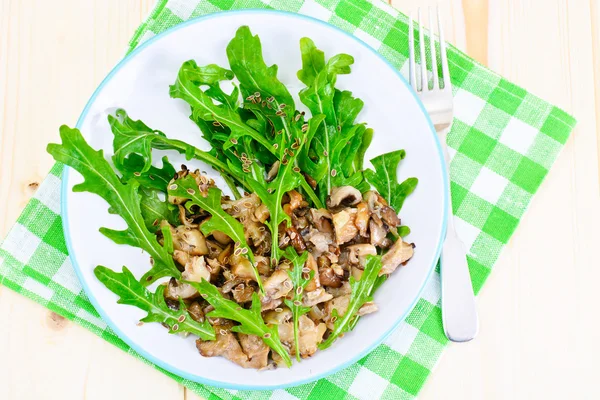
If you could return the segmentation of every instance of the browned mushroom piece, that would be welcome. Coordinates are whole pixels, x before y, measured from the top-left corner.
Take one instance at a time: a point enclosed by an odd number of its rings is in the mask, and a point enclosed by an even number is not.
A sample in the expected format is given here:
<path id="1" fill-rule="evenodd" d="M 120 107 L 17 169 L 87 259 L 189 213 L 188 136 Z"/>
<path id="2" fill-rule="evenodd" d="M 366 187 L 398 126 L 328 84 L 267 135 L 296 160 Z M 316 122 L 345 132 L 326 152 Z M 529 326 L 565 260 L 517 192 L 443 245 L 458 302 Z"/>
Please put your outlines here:
<path id="1" fill-rule="evenodd" d="M 351 292 L 351 287 L 348 281 L 346 280 L 347 281 L 343 281 L 342 285 L 338 288 L 332 288 L 330 287 L 326 288 L 327 292 L 332 295 L 333 298 L 339 297 L 345 295 L 349 295 Z"/>
<path id="2" fill-rule="evenodd" d="M 305 277 L 313 271 L 314 272 L 313 276 L 304 289 L 305 292 L 311 292 L 315 290 L 321 286 L 318 267 L 317 262 L 314 257 L 310 252 L 307 257 L 307 260 L 303 269 L 303 273 Z"/>
<path id="3" fill-rule="evenodd" d="M 271 299 L 279 299 L 287 295 L 292 289 L 293 285 L 287 271 L 281 269 L 277 269 L 265 280 L 263 284 L 265 292 L 263 299 L 265 303 Z"/>
<path id="4" fill-rule="evenodd" d="M 164 292 L 164 297 L 169 300 L 178 301 L 181 299 L 190 299 L 198 296 L 197 290 L 190 285 L 179 282 L 175 278 L 171 278 L 166 285 Z"/>
<path id="5" fill-rule="evenodd" d="M 326 268 L 322 268 L 319 272 L 319 278 L 322 285 L 327 287 L 338 288 L 342 286 L 342 281 L 340 276 L 335 273 L 331 266 Z"/>
<path id="6" fill-rule="evenodd" d="M 322 340 L 327 327 L 324 323 L 315 324 L 312 320 L 305 315 L 302 315 L 299 319 L 299 350 L 301 358 L 306 358 L 312 356 L 317 351 L 318 345 Z M 290 347 L 292 353 L 295 353 L 295 347 L 293 329 L 293 324 L 290 322 L 278 325 L 278 331 L 280 339 L 283 343 Z"/>
<path id="7" fill-rule="evenodd" d="M 291 211 L 294 211 L 300 208 L 303 208 L 308 206 L 308 204 L 304 199 L 302 195 L 297 191 L 296 190 L 292 190 L 286 193 L 289 197 L 289 202 Z"/>
<path id="8" fill-rule="evenodd" d="M 187 311 L 193 320 L 200 323 L 204 322 L 204 314 L 200 305 L 197 301 L 193 301 L 187 308 Z"/>
<path id="9" fill-rule="evenodd" d="M 327 293 L 324 288 L 320 287 L 313 291 L 309 292 L 304 292 L 302 301 L 304 306 L 311 307 L 317 304 L 322 303 L 329 300 L 333 298 L 332 294 Z"/>
<path id="10" fill-rule="evenodd" d="M 255 291 L 255 287 L 244 283 L 240 283 L 235 287 L 233 288 L 232 292 L 234 300 L 238 303 L 244 303 L 248 302 L 252 300 L 252 296 Z"/>
<path id="11" fill-rule="evenodd" d="M 213 238 L 220 244 L 222 245 L 226 245 L 233 241 L 231 239 L 231 238 L 222 232 L 220 231 L 213 231 L 212 234 Z"/>
<path id="12" fill-rule="evenodd" d="M 333 233 L 332 220 L 332 213 L 325 209 L 310 209 L 309 216 L 312 223 L 319 232 L 329 233 Z"/>
<path id="13" fill-rule="evenodd" d="M 290 241 L 297 253 L 301 253 L 305 251 L 307 247 L 305 242 L 302 236 L 294 226 L 291 226 L 286 228 L 286 233 L 290 239 Z"/>
<path id="14" fill-rule="evenodd" d="M 332 233 L 328 232 L 322 232 L 312 227 L 304 237 L 305 241 L 309 243 L 312 249 L 312 253 L 318 256 L 325 252 L 329 251 L 329 247 L 333 242 L 333 237 Z"/>
<path id="15" fill-rule="evenodd" d="M 360 202 L 362 198 L 360 191 L 355 188 L 351 186 L 344 186 L 340 187 L 333 188 L 327 200 L 327 207 L 330 209 L 334 209 L 339 207 L 343 207 L 354 206 Z"/>
<path id="16" fill-rule="evenodd" d="M 231 267 L 231 272 L 236 276 L 244 279 L 248 279 L 256 281 L 256 276 L 252 264 L 248 258 L 243 255 L 236 255 L 234 252 L 229 258 L 229 263 Z"/>
<path id="17" fill-rule="evenodd" d="M 207 267 L 211 275 L 211 281 L 215 281 L 219 276 L 220 275 L 223 268 L 223 264 L 219 263 L 217 259 L 211 258 L 206 258 Z"/>
<path id="18" fill-rule="evenodd" d="M 271 181 L 277 176 L 280 164 L 280 162 L 279 161 L 275 161 L 267 173 L 267 177 L 266 178 L 267 182 L 269 182 Z"/>
<path id="19" fill-rule="evenodd" d="M 383 206 L 380 211 L 381 217 L 386 224 L 391 227 L 396 227 L 400 226 L 401 222 L 401 221 L 397 214 L 392 208 L 388 206 Z"/>
<path id="20" fill-rule="evenodd" d="M 372 302 L 367 302 L 363 304 L 360 308 L 357 313 L 358 316 L 363 316 L 372 313 L 376 312 L 378 309 L 378 307 L 374 302 L 370 301 Z"/>
<path id="21" fill-rule="evenodd" d="M 208 252 L 207 257 L 211 259 L 216 259 L 223 250 L 225 246 L 221 244 L 214 240 L 208 240 L 207 238 L 206 243 L 208 250 Z"/>
<path id="22" fill-rule="evenodd" d="M 263 318 L 265 323 L 278 325 L 290 321 L 292 318 L 292 311 L 287 307 L 281 307 L 276 309 L 267 311 L 263 314 Z"/>
<path id="23" fill-rule="evenodd" d="M 173 246 L 175 250 L 181 250 L 195 256 L 205 255 L 209 253 L 205 237 L 198 229 L 181 225 L 171 231 L 173 242 Z"/>
<path id="24" fill-rule="evenodd" d="M 377 255 L 377 251 L 376 247 L 370 244 L 357 244 L 355 245 L 351 245 L 347 247 L 349 251 L 348 261 L 352 264 L 359 264 L 364 267 L 365 260 L 368 255 Z"/>
<path id="25" fill-rule="evenodd" d="M 268 356 L 270 349 L 263 341 L 262 338 L 255 335 L 249 335 L 238 333 L 238 337 L 243 351 L 247 356 L 248 360 L 245 368 L 250 368 L 261 369 L 266 367 L 268 362 Z"/>
<path id="26" fill-rule="evenodd" d="M 370 241 L 371 245 L 383 247 L 386 242 L 387 233 L 384 227 L 376 223 L 373 219 L 369 223 Z"/>
<path id="27" fill-rule="evenodd" d="M 202 256 L 192 256 L 186 264 L 185 269 L 182 274 L 182 279 L 187 281 L 198 282 L 202 282 L 203 279 L 209 281 L 211 280 L 211 273 L 208 266 L 206 264 L 205 258 Z"/>
<path id="28" fill-rule="evenodd" d="M 347 208 L 337 213 L 333 213 L 333 223 L 334 227 L 336 244 L 340 245 L 349 241 L 353 239 L 358 233 L 358 229 L 355 224 L 357 210 L 352 208 Z"/>
<path id="29" fill-rule="evenodd" d="M 270 216 L 270 212 L 268 208 L 265 204 L 260 204 L 262 205 L 258 206 L 254 212 L 254 216 L 257 222 L 263 223 L 264 224 L 269 217 Z"/>
<path id="30" fill-rule="evenodd" d="M 371 213 L 366 202 L 361 202 L 357 204 L 357 212 L 355 222 L 356 227 L 357 227 L 361 236 L 365 237 L 367 236 L 367 232 L 369 225 L 368 226 Z"/>
<path id="31" fill-rule="evenodd" d="M 204 341 L 200 339 L 196 340 L 196 345 L 201 355 L 207 357 L 221 356 L 245 368 L 253 368 L 249 364 L 247 355 L 242 351 L 242 347 L 233 333 L 229 330 L 220 325 L 215 325 L 216 340 L 212 341 Z"/>
<path id="32" fill-rule="evenodd" d="M 198 227 L 198 224 L 193 223 L 193 219 L 191 218 L 187 218 L 187 213 L 185 207 L 181 205 L 178 205 L 178 209 L 179 213 L 178 214 L 179 220 L 181 224 L 187 227 L 195 228 Z"/>
<path id="33" fill-rule="evenodd" d="M 414 244 L 405 242 L 400 238 L 392 245 L 392 246 L 382 257 L 382 267 L 379 274 L 380 275 L 390 274 L 397 269 L 397 267 L 406 262 L 412 258 L 414 251 Z"/>

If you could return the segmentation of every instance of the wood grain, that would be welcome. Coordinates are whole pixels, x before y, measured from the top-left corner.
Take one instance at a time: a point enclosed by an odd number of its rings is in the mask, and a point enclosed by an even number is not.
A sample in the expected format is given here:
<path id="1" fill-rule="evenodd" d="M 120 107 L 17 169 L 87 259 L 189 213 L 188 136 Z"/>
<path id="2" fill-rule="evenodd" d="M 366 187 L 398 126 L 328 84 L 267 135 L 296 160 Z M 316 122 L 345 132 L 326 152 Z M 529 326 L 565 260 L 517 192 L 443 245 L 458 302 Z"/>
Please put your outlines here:
<path id="1" fill-rule="evenodd" d="M 599 122 L 600 114 L 600 7 L 597 0 L 515 0 L 495 1 L 473 0 L 393 0 L 393 5 L 406 13 L 440 3 L 448 39 L 481 62 L 538 95 L 566 109 L 577 117 L 580 122 L 542 187 L 478 299 L 481 322 L 480 336 L 470 344 L 450 345 L 422 393 L 421 399 L 599 399 L 600 390 L 595 383 L 600 346 L 597 311 L 591 306 L 599 304 L 600 270 L 595 252 L 600 238 Z M 35 189 L 29 185 L 42 179 L 53 162 L 45 151 L 46 143 L 57 140 L 59 124 L 74 123 L 91 92 L 122 55 L 132 33 L 152 7 L 153 1 L 86 0 L 0 0 L 0 236 L 4 236 Z M 131 399 L 197 399 L 166 377 L 76 325 L 52 315 L 48 310 L 0 286 L 0 315 L 10 324 L 0 324 L 0 399 Z"/>

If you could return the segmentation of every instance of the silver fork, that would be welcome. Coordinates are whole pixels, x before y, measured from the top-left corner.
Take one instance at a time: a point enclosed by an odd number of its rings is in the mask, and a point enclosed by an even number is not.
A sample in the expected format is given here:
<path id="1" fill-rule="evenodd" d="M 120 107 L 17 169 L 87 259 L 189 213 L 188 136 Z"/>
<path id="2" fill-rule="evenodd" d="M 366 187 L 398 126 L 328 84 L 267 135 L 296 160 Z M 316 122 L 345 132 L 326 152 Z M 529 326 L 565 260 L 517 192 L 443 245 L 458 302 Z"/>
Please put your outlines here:
<path id="1" fill-rule="evenodd" d="M 478 319 L 473 290 L 466 258 L 466 247 L 458 237 L 455 230 L 451 201 L 449 199 L 448 210 L 447 232 L 441 255 L 442 316 L 445 333 L 449 340 L 456 342 L 468 342 L 478 334 Z M 429 24 L 431 60 L 431 66 L 433 78 L 433 87 L 429 89 L 429 82 L 425 49 L 424 27 L 421 23 L 421 10 L 418 9 L 419 42 L 420 52 L 420 89 L 417 80 L 416 71 L 417 65 L 415 57 L 413 20 L 412 15 L 409 21 L 409 47 L 410 83 L 423 103 L 439 136 L 448 170 L 450 162 L 446 142 L 446 137 L 451 127 L 453 119 L 453 98 L 444 35 L 438 8 L 437 15 L 443 81 L 441 86 L 438 76 L 438 71 L 433 20 L 433 12 L 429 9 Z M 447 191 L 450 193 L 449 178 Z"/>

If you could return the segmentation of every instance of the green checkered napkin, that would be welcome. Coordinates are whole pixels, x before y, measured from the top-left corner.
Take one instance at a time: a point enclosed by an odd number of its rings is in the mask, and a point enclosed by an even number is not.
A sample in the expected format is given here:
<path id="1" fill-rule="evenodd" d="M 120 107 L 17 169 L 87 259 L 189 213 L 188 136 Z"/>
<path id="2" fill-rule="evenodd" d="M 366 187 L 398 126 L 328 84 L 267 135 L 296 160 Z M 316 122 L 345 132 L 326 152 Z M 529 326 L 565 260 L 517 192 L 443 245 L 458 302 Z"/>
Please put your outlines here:
<path id="1" fill-rule="evenodd" d="M 469 249 L 468 262 L 475 292 L 479 292 L 500 252 L 511 236 L 530 201 L 575 125 L 575 120 L 563 111 L 543 101 L 488 70 L 454 48 L 449 49 L 449 58 L 455 101 L 455 122 L 448 138 L 451 155 L 452 202 L 458 233 Z M 415 307 L 406 320 L 385 342 L 356 364 L 325 379 L 286 390 L 255 392 L 230 391 L 201 385 L 161 371 L 205 398 L 216 399 L 410 399 L 416 396 L 434 367 L 446 343 L 441 320 L 439 275 L 436 271 Z M 42 304 L 53 311 L 75 321 L 110 342 L 140 359 L 100 318 L 83 291 L 67 255 L 59 208 L 62 165 L 56 164 L 0 247 L 0 283 Z M 406 71 L 408 52 L 408 30 L 406 17 L 384 3 L 353 0 L 161 0 L 146 22 L 139 28 L 131 42 L 130 51 L 147 39 L 185 20 L 217 11 L 252 8 L 287 10 L 319 18 L 355 35 L 374 48 L 400 70 Z"/>

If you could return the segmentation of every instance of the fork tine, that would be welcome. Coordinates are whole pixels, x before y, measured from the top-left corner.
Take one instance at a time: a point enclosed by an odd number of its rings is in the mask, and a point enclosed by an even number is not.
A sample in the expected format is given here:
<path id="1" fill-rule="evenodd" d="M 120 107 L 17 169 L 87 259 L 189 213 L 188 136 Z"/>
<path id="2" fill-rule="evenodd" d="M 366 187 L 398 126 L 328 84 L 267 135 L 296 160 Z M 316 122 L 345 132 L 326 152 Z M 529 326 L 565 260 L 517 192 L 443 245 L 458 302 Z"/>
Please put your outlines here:
<path id="1" fill-rule="evenodd" d="M 433 90 L 439 89 L 439 84 L 438 71 L 436 51 L 435 40 L 435 35 L 433 21 L 433 14 L 431 6 L 429 9 L 429 25 L 430 43 L 431 59 L 433 79 Z"/>
<path id="2" fill-rule="evenodd" d="M 444 32 L 441 21 L 440 11 L 438 6 L 437 12 L 438 26 L 440 45 L 440 53 L 441 59 L 444 88 L 450 88 L 451 84 L 446 47 L 446 43 L 444 37 Z"/>
<path id="3" fill-rule="evenodd" d="M 419 7 L 418 12 L 419 38 L 420 56 L 421 75 L 421 79 L 422 91 L 428 91 L 429 89 L 428 84 L 427 63 L 425 49 L 424 31 L 422 22 L 421 17 L 421 10 Z"/>
<path id="4" fill-rule="evenodd" d="M 414 38 L 413 17 L 412 13 L 409 17 L 409 81 L 414 90 L 418 92 L 418 86 L 416 80 L 415 52 L 414 51 Z"/>

